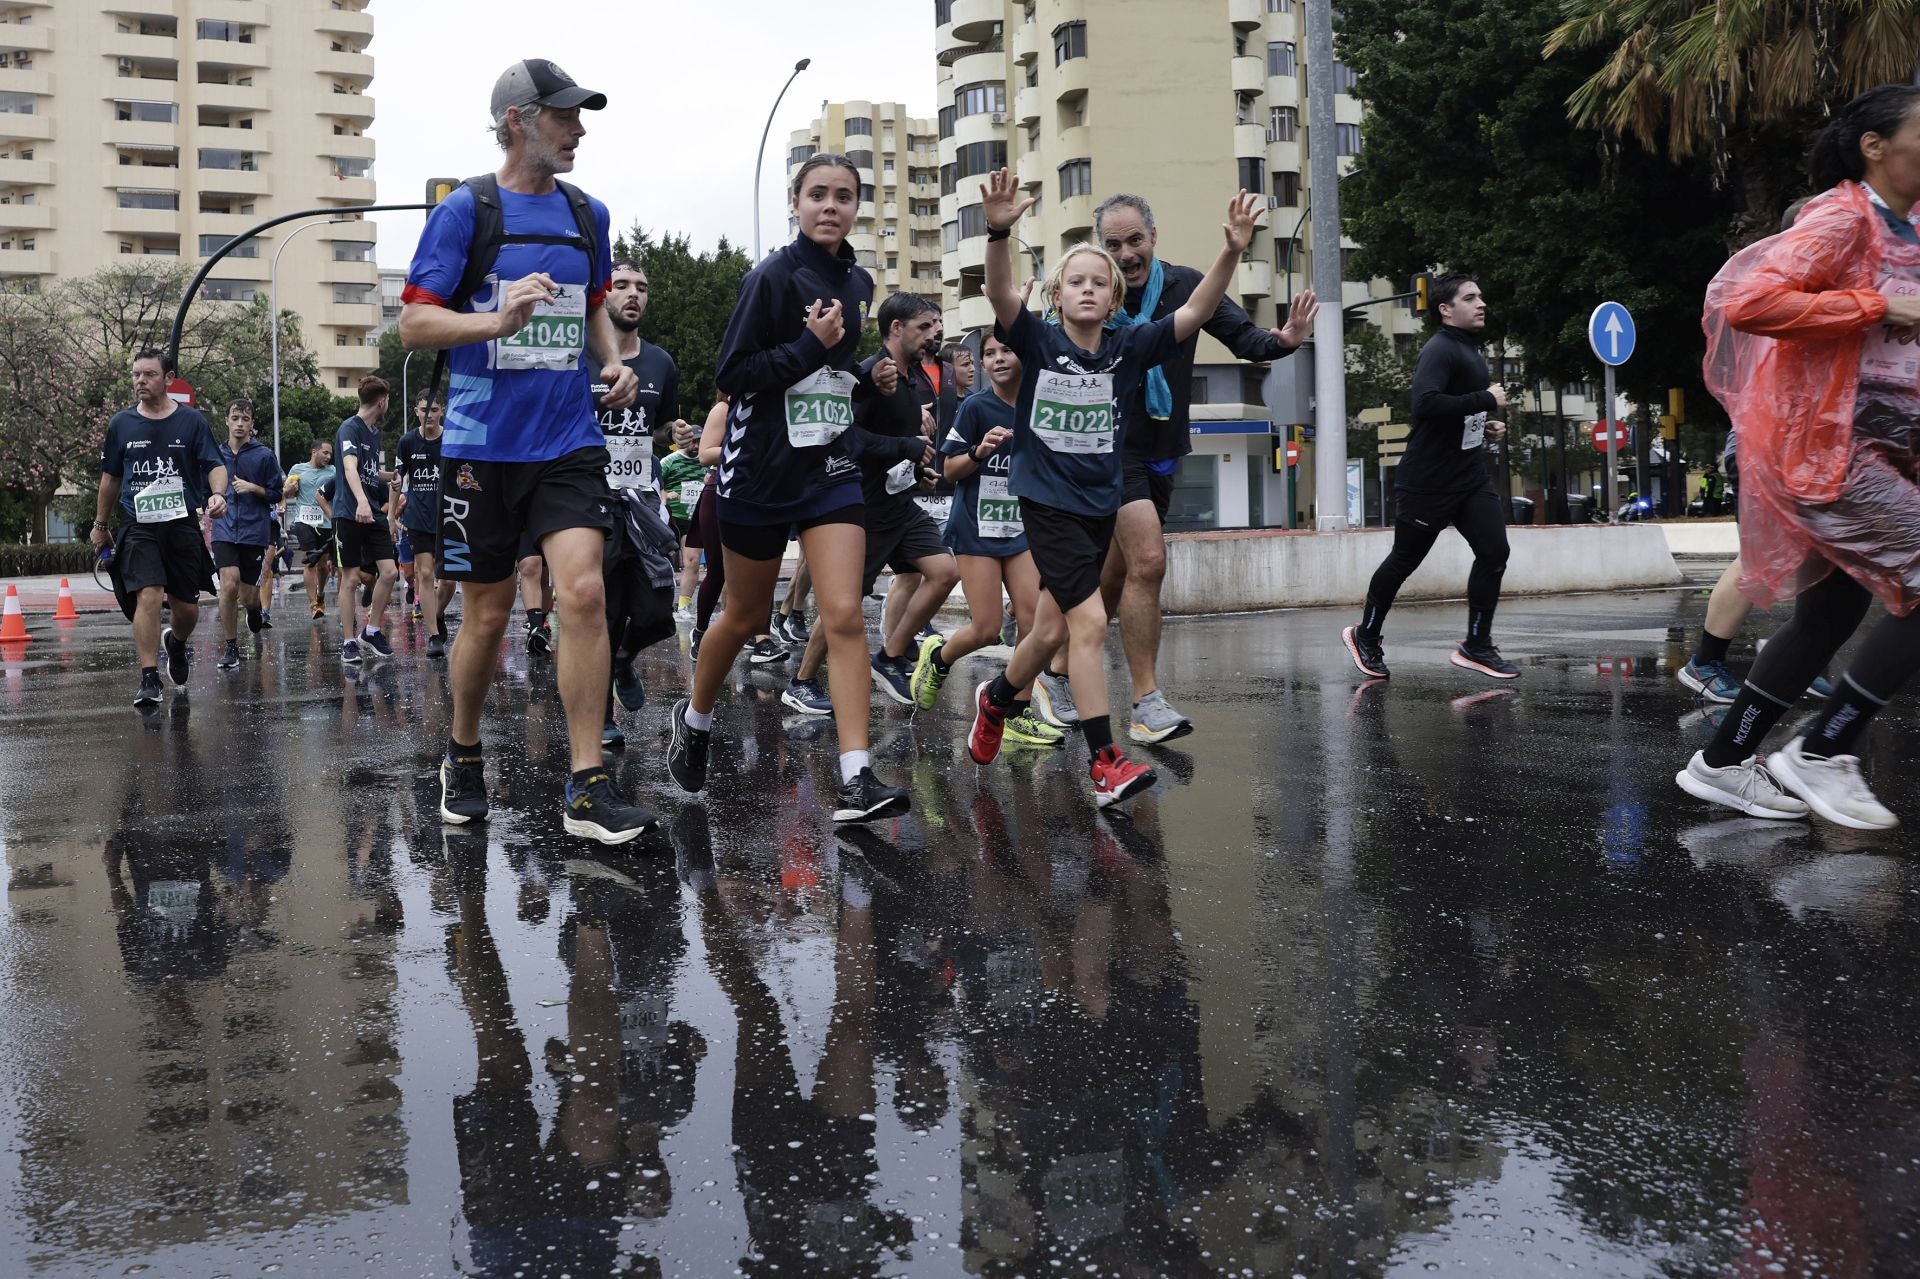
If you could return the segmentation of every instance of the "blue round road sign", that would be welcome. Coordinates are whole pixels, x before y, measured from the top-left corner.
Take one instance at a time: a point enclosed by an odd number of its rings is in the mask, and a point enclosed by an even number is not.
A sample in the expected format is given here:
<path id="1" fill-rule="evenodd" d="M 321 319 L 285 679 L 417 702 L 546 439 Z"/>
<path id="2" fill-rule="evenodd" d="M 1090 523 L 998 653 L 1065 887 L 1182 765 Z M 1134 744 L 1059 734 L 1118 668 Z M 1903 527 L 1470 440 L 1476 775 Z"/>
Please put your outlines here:
<path id="1" fill-rule="evenodd" d="M 1603 363 L 1612 366 L 1624 364 L 1631 356 L 1635 348 L 1636 334 L 1634 322 L 1627 308 L 1618 302 L 1606 301 L 1596 307 L 1590 318 L 1587 332 L 1592 350 Z"/>

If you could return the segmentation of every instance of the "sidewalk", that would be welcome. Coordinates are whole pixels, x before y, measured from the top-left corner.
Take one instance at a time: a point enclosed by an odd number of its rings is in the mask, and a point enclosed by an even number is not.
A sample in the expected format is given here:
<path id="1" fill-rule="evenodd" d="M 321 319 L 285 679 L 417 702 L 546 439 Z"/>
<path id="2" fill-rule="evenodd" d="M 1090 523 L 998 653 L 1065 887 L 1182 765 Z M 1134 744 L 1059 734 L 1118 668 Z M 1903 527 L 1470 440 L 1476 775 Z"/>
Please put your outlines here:
<path id="1" fill-rule="evenodd" d="M 30 629 L 38 622 L 50 621 L 56 606 L 61 575 L 0 579 L 0 595 L 4 595 L 6 585 L 17 585 L 22 609 Z M 82 614 L 117 611 L 117 605 L 111 592 L 98 587 L 89 572 L 67 576 L 77 610 Z"/>

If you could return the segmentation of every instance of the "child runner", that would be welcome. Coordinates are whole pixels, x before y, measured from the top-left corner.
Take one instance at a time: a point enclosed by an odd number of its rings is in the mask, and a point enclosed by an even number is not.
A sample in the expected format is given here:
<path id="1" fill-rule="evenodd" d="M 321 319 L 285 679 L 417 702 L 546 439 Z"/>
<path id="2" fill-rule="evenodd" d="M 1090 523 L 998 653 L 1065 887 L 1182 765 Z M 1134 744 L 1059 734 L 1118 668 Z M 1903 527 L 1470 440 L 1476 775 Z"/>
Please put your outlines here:
<path id="1" fill-rule="evenodd" d="M 1121 461 L 1127 423 L 1117 407 L 1133 403 L 1139 379 L 1213 315 L 1256 228 L 1260 202 L 1243 190 L 1230 202 L 1222 252 L 1187 302 L 1165 319 L 1106 331 L 1105 326 L 1123 303 L 1125 286 L 1119 266 L 1108 252 L 1087 242 L 1070 248 L 1056 263 L 1046 283 L 1046 298 L 1060 324 L 1041 323 L 1026 308 L 1014 280 L 1009 242 L 1013 226 L 1035 201 L 1018 201 L 1008 170 L 1000 169 L 983 189 L 983 212 L 988 228 L 985 290 L 997 319 L 996 333 L 1019 358 L 1023 369 L 1011 447 L 1010 492 L 1018 499 L 1042 589 L 1032 633 L 1023 634 L 1005 673 L 979 686 L 968 752 L 981 765 L 996 759 L 1008 717 L 1057 649 L 1070 642 L 1072 691 L 1092 757 L 1090 770 L 1097 806 L 1106 807 L 1153 784 L 1153 770 L 1131 762 L 1112 742 L 1104 648 L 1108 618 L 1097 586 L 1123 493 Z"/>
<path id="2" fill-rule="evenodd" d="M 981 362 L 989 385 L 962 401 L 955 424 L 941 443 L 945 477 L 957 485 L 943 538 L 956 557 L 969 612 L 969 623 L 944 639 L 934 636 L 923 638 L 911 680 L 916 705 L 931 710 L 954 662 L 1000 639 L 1003 585 L 1012 602 L 1021 637 L 1033 632 L 1040 582 L 1021 519 L 1019 499 L 1010 496 L 1010 444 L 1023 371 L 1019 358 L 997 336 L 985 338 Z M 1005 720 L 1004 736 L 1015 743 L 1040 746 L 1062 745 L 1065 733 L 1035 716 L 1024 691 L 1017 700 L 1018 711 Z"/>
<path id="3" fill-rule="evenodd" d="M 662 490 L 669 516 L 682 547 L 682 561 L 677 593 L 677 618 L 692 621 L 692 601 L 699 570 L 700 553 L 697 549 L 689 550 L 686 539 L 711 470 L 699 460 L 700 444 L 698 437 L 689 440 L 685 447 L 674 450 L 660 463 Z"/>
<path id="4" fill-rule="evenodd" d="M 813 570 L 820 625 L 827 631 L 842 782 L 832 814 L 835 821 L 862 821 L 907 810 L 908 792 L 882 784 L 869 765 L 871 689 L 859 592 L 865 544 L 860 474 L 841 435 L 852 424 L 859 338 L 873 294 L 873 282 L 846 243 L 859 207 L 860 172 L 846 156 L 820 153 L 803 164 L 792 185 L 792 208 L 800 230 L 794 242 L 757 265 L 744 281 L 724 339 L 717 374 L 718 387 L 733 397 L 714 488 L 730 605 L 714 623 L 699 652 L 691 696 L 675 704 L 668 770 L 682 790 L 698 793 L 705 785 L 713 710 L 721 684 L 739 651 L 770 616 L 772 597 L 791 531 L 796 528 Z"/>

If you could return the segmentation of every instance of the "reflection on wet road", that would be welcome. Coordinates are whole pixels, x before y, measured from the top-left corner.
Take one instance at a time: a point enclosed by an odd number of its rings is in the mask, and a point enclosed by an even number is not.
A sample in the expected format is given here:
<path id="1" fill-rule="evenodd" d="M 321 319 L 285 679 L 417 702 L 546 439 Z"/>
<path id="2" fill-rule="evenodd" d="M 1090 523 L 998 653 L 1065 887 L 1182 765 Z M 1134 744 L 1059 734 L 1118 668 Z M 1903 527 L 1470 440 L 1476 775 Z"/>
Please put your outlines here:
<path id="1" fill-rule="evenodd" d="M 0 827 L 10 886 L 0 925 L 0 1273 L 36 1275 L 1310 1275 L 1902 1275 L 1920 1272 L 1920 993 L 1912 838 L 1719 818 L 1670 783 L 1711 726 L 1670 674 L 1704 600 L 1675 593 L 1514 602 L 1502 609 L 1502 648 L 1526 670 L 1518 688 L 1487 689 L 1444 664 L 1458 606 L 1397 610 L 1392 684 L 1356 685 L 1328 613 L 1208 619 L 1169 626 L 1165 677 L 1202 730 L 1153 756 L 1163 782 L 1120 814 L 1095 815 L 1082 752 L 1010 752 L 990 771 L 966 761 L 959 695 L 934 712 L 876 711 L 876 767 L 912 784 L 914 813 L 877 829 L 835 833 L 824 817 L 837 766 L 823 724 L 783 713 L 772 676 L 743 671 L 724 701 L 711 794 L 689 805 L 663 787 L 659 730 L 687 663 L 670 645 L 651 654 L 620 780 L 669 814 L 665 835 L 611 857 L 558 832 L 565 739 L 550 670 L 509 655 L 486 729 L 497 820 L 474 833 L 442 829 L 433 762 L 449 713 L 443 678 L 405 643 L 393 663 L 347 678 L 327 646 L 284 627 L 266 658 L 224 675 L 202 651 L 190 696 L 143 720 L 129 709 L 124 632 L 95 620 L 0 658 Z M 1868 775 L 1894 809 L 1920 822 L 1915 719 L 1903 711 L 1875 728 Z"/>

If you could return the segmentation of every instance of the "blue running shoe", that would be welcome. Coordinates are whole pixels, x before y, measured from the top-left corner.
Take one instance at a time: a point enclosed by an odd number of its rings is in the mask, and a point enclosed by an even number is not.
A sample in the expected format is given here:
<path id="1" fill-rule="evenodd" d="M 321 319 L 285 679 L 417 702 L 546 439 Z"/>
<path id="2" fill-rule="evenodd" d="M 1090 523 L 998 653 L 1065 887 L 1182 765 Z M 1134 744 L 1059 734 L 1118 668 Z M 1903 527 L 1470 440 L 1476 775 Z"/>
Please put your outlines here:
<path id="1" fill-rule="evenodd" d="M 1738 697 L 1742 683 L 1733 676 L 1724 662 L 1700 662 L 1697 657 L 1691 659 L 1676 674 L 1677 680 L 1706 700 L 1720 704 L 1730 704 Z"/>

